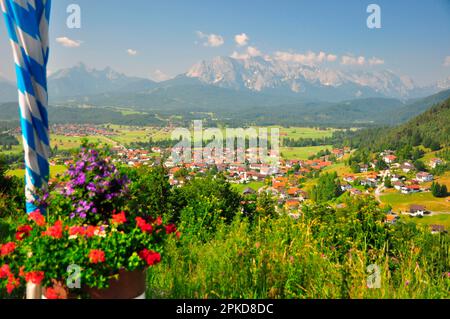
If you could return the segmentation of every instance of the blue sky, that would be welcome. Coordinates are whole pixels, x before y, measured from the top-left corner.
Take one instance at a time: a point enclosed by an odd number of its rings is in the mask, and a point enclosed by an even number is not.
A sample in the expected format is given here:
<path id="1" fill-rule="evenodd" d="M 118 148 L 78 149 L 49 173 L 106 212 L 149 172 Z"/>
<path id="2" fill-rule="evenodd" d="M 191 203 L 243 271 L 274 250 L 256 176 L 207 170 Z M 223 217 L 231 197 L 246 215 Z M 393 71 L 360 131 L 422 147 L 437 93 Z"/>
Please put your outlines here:
<path id="1" fill-rule="evenodd" d="M 184 72 L 197 61 L 220 55 L 229 56 L 234 52 L 238 55 L 249 53 L 273 56 L 276 52 L 289 53 L 291 57 L 306 57 L 308 52 L 314 52 L 313 59 L 324 51 L 326 57 L 336 57 L 333 64 L 337 67 L 374 68 L 388 68 L 399 74 L 411 76 L 418 84 L 428 84 L 450 76 L 450 0 L 431 0 L 427 1 L 409 0 L 330 0 L 326 1 L 274 0 L 126 0 L 53 0 L 51 23 L 51 57 L 49 67 L 50 71 L 71 66 L 80 61 L 97 68 L 108 66 L 130 75 L 163 79 L 165 75 L 172 76 Z M 12 79 L 13 75 L 12 57 L 3 22 L 0 22 L 0 75 Z M 369 3 L 377 3 L 381 8 L 382 29 L 368 29 L 366 25 L 366 9 Z M 66 25 L 66 7 L 73 2 L 81 7 L 81 29 L 69 29 Z M 248 39 L 239 46 L 235 40 L 235 35 L 244 33 Z M 354 66 L 342 65 L 344 56 L 351 57 L 345 61 Z M 361 64 L 356 63 L 358 57 L 364 57 Z"/>

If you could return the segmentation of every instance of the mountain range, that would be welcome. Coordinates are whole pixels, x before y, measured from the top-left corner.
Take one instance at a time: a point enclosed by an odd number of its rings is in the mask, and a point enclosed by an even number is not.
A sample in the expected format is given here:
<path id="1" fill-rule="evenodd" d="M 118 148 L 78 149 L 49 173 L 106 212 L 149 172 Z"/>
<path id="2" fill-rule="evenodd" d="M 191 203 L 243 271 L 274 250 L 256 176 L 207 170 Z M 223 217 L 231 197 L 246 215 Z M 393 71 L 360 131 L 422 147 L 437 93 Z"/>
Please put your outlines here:
<path id="1" fill-rule="evenodd" d="M 86 97 L 111 93 L 146 94 L 151 95 L 156 89 L 166 89 L 179 86 L 203 86 L 203 93 L 207 86 L 216 92 L 215 88 L 232 90 L 253 95 L 263 94 L 281 97 L 287 97 L 301 100 L 334 102 L 358 98 L 382 97 L 404 99 L 423 97 L 450 88 L 450 77 L 437 82 L 433 85 L 425 87 L 418 87 L 408 76 L 400 76 L 389 70 L 376 68 L 368 69 L 345 69 L 333 68 L 261 57 L 236 58 L 219 56 L 207 61 L 201 61 L 192 66 L 188 71 L 164 82 L 155 82 L 148 79 L 127 76 L 108 67 L 102 70 L 91 68 L 82 63 L 70 68 L 60 70 L 50 75 L 48 80 L 49 90 L 51 100 L 60 102 L 71 97 Z M 0 78 L 0 102 L 10 101 L 16 94 L 11 92 L 12 84 Z"/>
<path id="2" fill-rule="evenodd" d="M 302 123 L 373 123 L 394 124 L 408 119 L 412 116 L 419 114 L 434 103 L 441 101 L 450 93 L 450 77 L 427 87 L 418 87 L 409 77 L 395 75 L 392 71 L 375 68 L 363 71 L 359 69 L 336 69 L 259 57 L 241 58 L 219 57 L 197 63 L 186 72 L 166 81 L 157 82 L 147 79 L 127 76 L 108 67 L 102 70 L 91 68 L 82 63 L 70 68 L 60 70 L 50 75 L 48 81 L 50 104 L 61 106 L 124 107 L 161 114 L 199 112 L 216 113 L 219 117 L 234 119 L 242 117 L 265 123 L 282 117 L 283 121 L 298 121 Z M 16 89 L 12 83 L 0 79 L 0 102 L 13 101 L 17 99 Z"/>

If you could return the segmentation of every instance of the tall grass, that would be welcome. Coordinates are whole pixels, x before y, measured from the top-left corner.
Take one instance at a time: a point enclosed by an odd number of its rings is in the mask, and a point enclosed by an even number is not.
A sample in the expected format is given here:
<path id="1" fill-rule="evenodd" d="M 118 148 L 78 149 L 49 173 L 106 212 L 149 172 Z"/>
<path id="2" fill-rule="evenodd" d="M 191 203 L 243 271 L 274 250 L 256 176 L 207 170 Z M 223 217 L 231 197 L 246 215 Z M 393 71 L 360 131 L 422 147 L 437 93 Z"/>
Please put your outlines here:
<path id="1" fill-rule="evenodd" d="M 148 272 L 148 296 L 152 298 L 449 298 L 450 279 L 445 271 L 449 272 L 448 241 L 442 242 L 441 235 L 433 235 L 420 231 L 410 239 L 403 237 L 401 246 L 392 253 L 387 242 L 381 249 L 372 249 L 360 242 L 355 242 L 345 254 L 338 256 L 333 247 L 329 247 L 325 238 L 316 236 L 313 232 L 315 220 L 300 219 L 294 220 L 288 216 L 272 219 L 259 219 L 252 224 L 245 219 L 238 217 L 229 225 L 222 223 L 212 238 L 206 242 L 189 236 L 167 242 L 162 263 Z M 380 288 L 369 288 L 367 266 L 375 263 L 379 270 L 381 281 Z M 442 264 L 445 270 L 435 268 L 438 261 Z M 438 241 L 437 245 L 429 244 Z M 437 251 L 423 251 L 429 249 Z"/>

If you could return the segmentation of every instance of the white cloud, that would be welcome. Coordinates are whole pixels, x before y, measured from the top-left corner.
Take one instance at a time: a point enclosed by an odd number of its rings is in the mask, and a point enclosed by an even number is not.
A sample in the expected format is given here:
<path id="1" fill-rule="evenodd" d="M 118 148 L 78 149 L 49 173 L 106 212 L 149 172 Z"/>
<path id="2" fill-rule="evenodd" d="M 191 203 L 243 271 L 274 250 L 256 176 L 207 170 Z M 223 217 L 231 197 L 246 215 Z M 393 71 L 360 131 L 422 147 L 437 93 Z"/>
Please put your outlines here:
<path id="1" fill-rule="evenodd" d="M 136 56 L 138 53 L 138 51 L 136 50 L 131 49 L 127 49 L 127 51 L 126 51 L 128 55 L 132 56 Z"/>
<path id="2" fill-rule="evenodd" d="M 260 56 L 262 55 L 261 51 L 259 50 L 255 47 L 250 46 L 247 48 L 247 52 L 251 57 Z"/>
<path id="3" fill-rule="evenodd" d="M 171 77 L 162 71 L 158 69 L 151 74 L 151 79 L 157 82 L 165 81 L 171 79 Z"/>
<path id="4" fill-rule="evenodd" d="M 330 62 L 335 62 L 337 59 L 337 55 L 332 54 L 328 54 L 327 57 L 327 61 Z"/>
<path id="5" fill-rule="evenodd" d="M 351 56 L 342 56 L 341 59 L 341 64 L 346 65 L 364 65 L 366 62 L 366 58 L 362 56 L 357 57 Z"/>
<path id="6" fill-rule="evenodd" d="M 235 36 L 234 38 L 236 43 L 239 46 L 243 46 L 247 45 L 249 38 L 245 33 L 240 34 L 236 35 Z"/>
<path id="7" fill-rule="evenodd" d="M 450 67 L 450 56 L 446 56 L 444 60 L 444 61 L 443 65 L 446 67 Z"/>
<path id="8" fill-rule="evenodd" d="M 203 43 L 204 46 L 211 47 L 219 47 L 224 44 L 224 40 L 222 36 L 214 34 L 206 34 L 200 31 L 197 31 L 196 33 L 199 38 L 205 40 Z"/>
<path id="9" fill-rule="evenodd" d="M 56 42 L 60 44 L 65 47 L 70 48 L 74 48 L 79 47 L 82 43 L 82 41 L 74 40 L 67 37 L 58 37 L 57 39 L 56 37 Z"/>
<path id="10" fill-rule="evenodd" d="M 282 51 L 278 51 L 274 53 L 274 59 L 286 62 L 294 62 L 303 64 L 312 65 L 325 62 L 333 62 L 337 60 L 337 56 L 333 54 L 328 54 L 322 51 L 317 53 L 310 51 L 306 53 L 297 53 Z"/>
<path id="11" fill-rule="evenodd" d="M 234 51 L 231 55 L 232 58 L 239 59 L 246 59 L 252 57 L 262 56 L 263 55 L 261 51 L 255 47 L 249 46 L 248 46 L 245 51 L 246 52 L 241 53 Z"/>
<path id="12" fill-rule="evenodd" d="M 373 58 L 369 59 L 369 64 L 372 65 L 381 65 L 385 63 L 386 62 L 382 59 L 375 57 L 371 57 Z"/>

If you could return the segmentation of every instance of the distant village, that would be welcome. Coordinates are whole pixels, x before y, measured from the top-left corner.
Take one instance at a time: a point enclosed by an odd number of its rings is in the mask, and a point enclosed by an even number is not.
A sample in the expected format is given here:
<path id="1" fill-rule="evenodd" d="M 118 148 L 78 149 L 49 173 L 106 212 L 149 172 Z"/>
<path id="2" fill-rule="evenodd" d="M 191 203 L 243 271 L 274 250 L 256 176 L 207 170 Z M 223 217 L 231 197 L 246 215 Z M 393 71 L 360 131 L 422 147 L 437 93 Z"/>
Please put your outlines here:
<path id="1" fill-rule="evenodd" d="M 154 146 L 147 148 L 133 148 L 117 144 L 111 150 L 115 161 L 131 166 L 153 166 L 163 164 L 168 170 L 170 184 L 174 187 L 180 187 L 198 174 L 205 174 L 211 170 L 223 173 L 230 183 L 243 185 L 242 190 L 242 195 L 246 196 L 264 192 L 270 193 L 277 199 L 278 207 L 282 207 L 294 216 L 298 216 L 301 211 L 302 204 L 311 195 L 301 186 L 310 179 L 317 177 L 319 172 L 336 163 L 345 162 L 346 155 L 351 154 L 352 150 L 348 147 L 340 149 L 336 148 L 329 151 L 324 155 L 305 160 L 295 159 L 284 160 L 276 151 L 266 151 L 271 164 L 255 160 L 254 156 L 265 152 L 257 148 L 239 149 L 235 151 L 245 154 L 243 162 L 225 162 L 224 157 L 215 156 L 214 149 L 203 148 L 200 152 L 201 161 L 193 161 L 177 164 L 172 153 L 178 154 L 182 153 L 184 149 L 164 148 Z M 356 172 L 339 175 L 341 191 L 353 196 L 363 196 L 371 194 L 377 198 L 386 191 L 386 178 L 390 181 L 390 189 L 401 194 L 410 194 L 430 191 L 431 184 L 434 180 L 434 176 L 430 172 L 420 171 L 409 161 L 400 161 L 393 150 L 385 150 L 377 157 L 386 163 L 387 169 L 377 170 L 377 159 L 365 164 L 359 164 Z M 53 134 L 70 137 L 104 136 L 113 138 L 119 133 L 105 126 L 70 124 L 52 125 L 51 130 Z M 395 223 L 399 218 L 399 214 L 406 214 L 416 218 L 431 213 L 426 206 L 416 203 L 410 205 L 409 210 L 387 213 L 386 223 Z M 440 158 L 432 158 L 426 164 L 431 170 L 446 163 Z M 70 158 L 54 158 L 50 164 L 69 164 Z M 198 151 L 192 150 L 191 159 L 198 158 Z M 442 231 L 439 225 L 431 225 L 435 231 Z M 253 182 L 253 187 L 244 187 Z M 225 149 L 225 153 L 231 150 Z M 254 185 L 260 186 L 255 189 Z"/>

